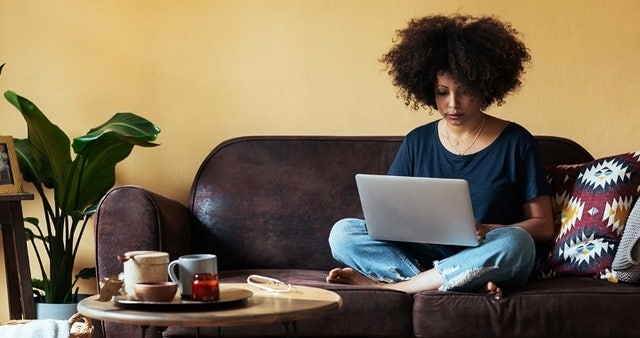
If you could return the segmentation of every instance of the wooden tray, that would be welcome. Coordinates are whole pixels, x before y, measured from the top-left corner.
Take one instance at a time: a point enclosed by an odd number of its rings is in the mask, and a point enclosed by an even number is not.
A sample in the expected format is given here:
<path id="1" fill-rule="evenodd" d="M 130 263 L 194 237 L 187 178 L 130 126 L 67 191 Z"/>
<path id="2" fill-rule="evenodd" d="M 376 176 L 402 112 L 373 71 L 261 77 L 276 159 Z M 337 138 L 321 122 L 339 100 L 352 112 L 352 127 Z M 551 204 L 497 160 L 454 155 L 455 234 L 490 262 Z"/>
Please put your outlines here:
<path id="1" fill-rule="evenodd" d="M 228 305 L 236 305 L 244 301 L 253 296 L 253 291 L 240 288 L 222 288 L 220 291 L 220 296 L 219 300 L 211 301 L 198 301 L 187 299 L 183 299 L 178 295 L 170 302 L 159 302 L 139 301 L 133 296 L 116 296 L 113 300 L 116 305 L 129 308 L 138 308 L 146 310 L 172 310 L 185 311 L 201 309 L 210 310 L 213 308 Z"/>

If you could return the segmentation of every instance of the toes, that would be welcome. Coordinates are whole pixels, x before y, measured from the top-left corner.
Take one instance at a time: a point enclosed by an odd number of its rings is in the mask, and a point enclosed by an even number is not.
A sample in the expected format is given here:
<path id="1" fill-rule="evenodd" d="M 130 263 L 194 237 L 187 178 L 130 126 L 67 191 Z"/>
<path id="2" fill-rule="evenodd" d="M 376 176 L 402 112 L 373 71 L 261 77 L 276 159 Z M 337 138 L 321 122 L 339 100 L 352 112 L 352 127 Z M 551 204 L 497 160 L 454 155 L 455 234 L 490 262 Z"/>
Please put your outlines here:
<path id="1" fill-rule="evenodd" d="M 344 269 L 339 268 L 335 268 L 331 270 L 330 270 L 327 277 L 326 276 L 326 281 L 330 283 L 342 283 L 344 282 L 342 277 L 341 274 L 343 270 Z"/>
<path id="2" fill-rule="evenodd" d="M 498 286 L 498 285 L 493 282 L 488 282 L 483 289 L 483 292 L 487 294 L 489 296 L 497 300 L 498 300 L 503 297 L 502 296 L 502 291 Z"/>

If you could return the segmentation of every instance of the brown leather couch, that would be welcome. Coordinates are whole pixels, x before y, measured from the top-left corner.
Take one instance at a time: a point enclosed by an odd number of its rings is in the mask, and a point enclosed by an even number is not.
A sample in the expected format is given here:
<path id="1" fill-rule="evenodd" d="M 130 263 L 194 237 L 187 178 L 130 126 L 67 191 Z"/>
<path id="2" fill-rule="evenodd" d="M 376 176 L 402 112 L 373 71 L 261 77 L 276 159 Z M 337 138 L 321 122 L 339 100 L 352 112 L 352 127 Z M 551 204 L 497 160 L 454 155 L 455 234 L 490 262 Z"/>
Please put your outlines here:
<path id="1" fill-rule="evenodd" d="M 616 284 L 590 278 L 563 278 L 532 282 L 517 293 L 509 294 L 497 301 L 482 294 L 453 292 L 423 292 L 412 296 L 404 293 L 365 287 L 326 284 L 324 280 L 328 270 L 341 265 L 332 259 L 327 239 L 331 226 L 340 218 L 362 216 L 354 179 L 355 173 L 386 173 L 401 142 L 402 137 L 333 137 L 280 136 L 276 137 L 245 137 L 229 140 L 216 147 L 203 162 L 195 177 L 187 206 L 136 186 L 115 187 L 102 201 L 95 217 L 97 270 L 99 278 L 115 275 L 122 271 L 122 265 L 115 256 L 131 250 L 158 250 L 170 253 L 171 260 L 188 253 L 214 253 L 218 256 L 222 282 L 243 282 L 249 274 L 256 273 L 277 278 L 289 283 L 314 286 L 333 290 L 343 297 L 343 308 L 334 314 L 320 318 L 297 322 L 297 331 L 300 336 L 436 337 L 466 336 L 470 337 L 553 336 L 561 337 L 606 336 L 626 337 L 640 334 L 637 310 L 640 306 L 640 290 L 636 285 Z M 585 162 L 593 158 L 586 150 L 571 140 L 539 136 L 543 160 L 548 164 L 567 164 Z M 285 332 L 280 325 L 223 329 L 222 336 L 284 336 Z M 140 336 L 140 328 L 104 322 L 106 338 Z M 194 336 L 195 328 L 168 327 L 164 336 Z M 216 330 L 200 329 L 200 336 L 216 336 Z"/>

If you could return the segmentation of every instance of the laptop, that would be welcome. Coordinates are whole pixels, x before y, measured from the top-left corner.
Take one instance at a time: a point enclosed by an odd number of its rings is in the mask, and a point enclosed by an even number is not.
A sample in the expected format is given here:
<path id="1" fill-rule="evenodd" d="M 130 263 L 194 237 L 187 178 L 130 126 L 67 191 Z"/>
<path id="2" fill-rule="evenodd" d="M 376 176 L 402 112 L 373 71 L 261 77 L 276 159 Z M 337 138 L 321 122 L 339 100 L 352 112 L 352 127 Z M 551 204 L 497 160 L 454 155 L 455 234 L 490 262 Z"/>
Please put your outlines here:
<path id="1" fill-rule="evenodd" d="M 395 241 L 470 246 L 477 246 L 479 242 L 476 237 L 475 222 L 467 181 L 460 179 L 451 179 L 415 177 L 363 174 L 357 174 L 355 178 L 368 231 L 370 236 L 375 239 Z"/>

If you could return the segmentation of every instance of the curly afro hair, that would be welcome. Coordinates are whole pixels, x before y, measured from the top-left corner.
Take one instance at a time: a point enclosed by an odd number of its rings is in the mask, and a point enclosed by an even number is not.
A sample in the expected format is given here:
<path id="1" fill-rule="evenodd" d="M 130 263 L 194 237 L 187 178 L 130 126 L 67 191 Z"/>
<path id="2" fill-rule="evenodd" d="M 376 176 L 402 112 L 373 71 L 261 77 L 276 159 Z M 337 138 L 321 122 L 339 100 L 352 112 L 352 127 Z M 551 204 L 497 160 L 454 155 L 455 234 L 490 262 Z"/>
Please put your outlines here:
<path id="1" fill-rule="evenodd" d="M 409 21 L 408 27 L 397 31 L 396 43 L 389 52 L 379 60 L 386 64 L 389 75 L 393 78 L 393 84 L 399 88 L 398 96 L 404 99 L 406 105 L 416 110 L 429 107 L 436 109 L 434 90 L 438 73 L 447 72 L 459 83 L 478 93 L 483 109 L 494 103 L 503 104 L 506 96 L 520 87 L 522 83 L 520 79 L 526 64 L 532 60 L 524 43 L 517 38 L 518 32 L 508 23 L 502 22 L 493 16 L 478 18 L 464 15 L 450 16 L 435 15 Z"/>

